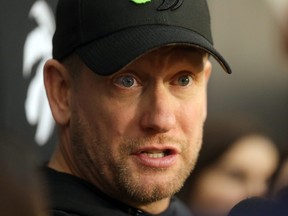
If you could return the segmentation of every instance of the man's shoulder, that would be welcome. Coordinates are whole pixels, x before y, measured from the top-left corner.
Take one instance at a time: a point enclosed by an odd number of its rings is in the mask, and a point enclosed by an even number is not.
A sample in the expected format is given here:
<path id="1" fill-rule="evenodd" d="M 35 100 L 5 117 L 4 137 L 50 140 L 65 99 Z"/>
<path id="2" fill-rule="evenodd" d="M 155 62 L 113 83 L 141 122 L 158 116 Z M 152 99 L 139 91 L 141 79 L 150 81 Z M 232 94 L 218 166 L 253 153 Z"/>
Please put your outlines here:
<path id="1" fill-rule="evenodd" d="M 46 183 L 49 198 L 51 213 L 54 216 L 86 216 L 99 215 L 97 216 L 106 215 L 115 215 L 124 216 L 128 214 L 126 214 L 117 208 L 117 205 L 114 200 L 109 198 L 91 184 L 81 179 L 71 175 L 64 173 L 58 172 L 52 169 L 48 168 L 44 168 L 43 171 L 44 176 L 44 180 Z"/>
<path id="2" fill-rule="evenodd" d="M 49 168 L 44 168 L 44 179 L 47 184 L 48 190 L 50 194 L 51 210 L 51 215 L 56 216 L 92 216 L 111 215 L 116 216 L 139 215 L 147 216 L 148 214 L 125 204 L 109 197 L 96 188 L 95 186 L 81 179 L 71 175 L 59 172 Z M 190 212 L 184 204 L 178 199 L 175 196 L 171 201 L 169 208 L 159 216 L 191 216 Z"/>

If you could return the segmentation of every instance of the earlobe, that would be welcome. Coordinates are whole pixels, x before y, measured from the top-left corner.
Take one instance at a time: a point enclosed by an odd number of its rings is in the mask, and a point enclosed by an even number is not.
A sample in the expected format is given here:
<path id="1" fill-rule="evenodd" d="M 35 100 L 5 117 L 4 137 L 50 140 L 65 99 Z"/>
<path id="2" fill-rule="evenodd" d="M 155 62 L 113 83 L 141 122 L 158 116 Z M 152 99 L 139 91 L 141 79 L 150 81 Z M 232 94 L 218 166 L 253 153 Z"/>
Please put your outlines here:
<path id="1" fill-rule="evenodd" d="M 70 118 L 70 78 L 69 73 L 65 67 L 62 64 L 55 60 L 52 59 L 47 61 L 44 67 L 44 83 L 48 99 L 54 120 L 59 124 L 63 125 L 68 123 Z"/>

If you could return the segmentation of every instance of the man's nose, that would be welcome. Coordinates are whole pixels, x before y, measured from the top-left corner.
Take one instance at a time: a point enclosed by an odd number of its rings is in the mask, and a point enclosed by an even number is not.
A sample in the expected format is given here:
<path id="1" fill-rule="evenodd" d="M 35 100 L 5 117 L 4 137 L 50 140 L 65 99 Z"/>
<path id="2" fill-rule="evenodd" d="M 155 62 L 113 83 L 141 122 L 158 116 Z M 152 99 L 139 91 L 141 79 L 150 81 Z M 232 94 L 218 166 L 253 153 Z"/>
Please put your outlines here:
<path id="1" fill-rule="evenodd" d="M 168 88 L 163 85 L 152 90 L 144 98 L 143 104 L 143 108 L 141 116 L 140 124 L 143 130 L 149 131 L 157 133 L 164 133 L 170 130 L 175 127 L 176 121 L 176 108 L 178 105 L 176 102 L 175 98 L 171 93 Z"/>

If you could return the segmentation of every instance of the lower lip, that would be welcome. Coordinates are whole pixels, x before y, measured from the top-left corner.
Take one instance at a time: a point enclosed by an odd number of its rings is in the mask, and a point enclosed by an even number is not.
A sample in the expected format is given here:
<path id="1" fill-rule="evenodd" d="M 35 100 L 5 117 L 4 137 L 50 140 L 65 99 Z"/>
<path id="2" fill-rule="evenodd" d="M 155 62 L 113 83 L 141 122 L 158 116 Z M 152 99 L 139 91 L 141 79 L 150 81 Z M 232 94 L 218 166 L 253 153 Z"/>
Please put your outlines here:
<path id="1" fill-rule="evenodd" d="M 148 155 L 142 154 L 139 154 L 135 155 L 139 163 L 142 165 L 153 168 L 167 168 L 172 166 L 176 163 L 177 155 L 175 154 L 166 156 L 162 158 L 153 158 L 146 156 Z"/>

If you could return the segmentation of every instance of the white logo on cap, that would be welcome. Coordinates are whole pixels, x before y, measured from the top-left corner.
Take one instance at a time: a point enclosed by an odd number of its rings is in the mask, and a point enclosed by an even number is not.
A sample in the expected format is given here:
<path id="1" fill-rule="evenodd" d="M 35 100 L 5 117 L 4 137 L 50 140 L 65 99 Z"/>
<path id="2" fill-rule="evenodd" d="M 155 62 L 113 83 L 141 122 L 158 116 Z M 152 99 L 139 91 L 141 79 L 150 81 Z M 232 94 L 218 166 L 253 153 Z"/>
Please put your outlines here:
<path id="1" fill-rule="evenodd" d="M 33 18 L 37 23 L 39 25 L 28 34 L 24 45 L 23 68 L 23 74 L 24 78 L 28 78 L 32 76 L 34 66 L 36 66 L 35 75 L 31 80 L 27 91 L 27 95 L 25 103 L 25 111 L 27 120 L 31 126 L 37 125 L 35 136 L 35 140 L 38 145 L 44 145 L 48 141 L 52 134 L 54 129 L 54 121 L 49 106 L 44 87 L 43 78 L 43 67 L 46 60 L 51 58 L 52 48 L 52 39 L 55 28 L 55 22 L 53 12 L 47 3 L 43 0 L 38 0 L 33 5 L 29 13 L 29 18 Z"/>

